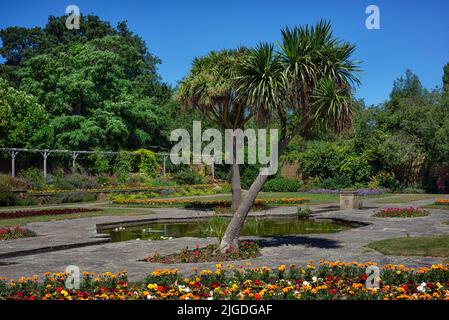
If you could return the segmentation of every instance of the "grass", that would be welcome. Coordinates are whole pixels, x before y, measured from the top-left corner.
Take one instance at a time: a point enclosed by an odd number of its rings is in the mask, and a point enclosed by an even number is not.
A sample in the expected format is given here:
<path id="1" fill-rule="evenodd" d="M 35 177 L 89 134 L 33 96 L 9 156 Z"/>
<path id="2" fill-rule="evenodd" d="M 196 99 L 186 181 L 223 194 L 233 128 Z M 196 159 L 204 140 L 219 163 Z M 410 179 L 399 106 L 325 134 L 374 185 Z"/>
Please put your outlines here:
<path id="1" fill-rule="evenodd" d="M 408 237 L 387 239 L 368 244 L 367 247 L 378 251 L 386 255 L 409 256 L 447 257 L 449 257 L 449 235 L 442 235 L 444 236 L 424 237 Z"/>
<path id="2" fill-rule="evenodd" d="M 449 205 L 440 205 L 430 204 L 432 205 L 423 206 L 423 208 L 434 209 L 444 210 L 448 210 L 449 212 Z"/>
<path id="3" fill-rule="evenodd" d="M 131 216 L 146 215 L 154 213 L 150 210 L 134 210 L 130 208 L 102 208 L 101 206 L 95 207 L 102 210 L 100 211 L 70 214 L 58 215 L 37 216 L 12 219 L 0 219 L 0 227 L 5 226 L 11 226 L 24 225 L 29 223 L 38 222 L 42 222 L 62 220 L 69 219 L 86 218 L 102 216 Z"/>
<path id="4" fill-rule="evenodd" d="M 371 201 L 373 203 L 385 204 L 406 203 L 414 201 L 423 200 L 438 197 L 438 195 L 434 194 L 402 194 L 398 195 L 393 195 L 387 198 L 383 199 L 384 198 Z"/>

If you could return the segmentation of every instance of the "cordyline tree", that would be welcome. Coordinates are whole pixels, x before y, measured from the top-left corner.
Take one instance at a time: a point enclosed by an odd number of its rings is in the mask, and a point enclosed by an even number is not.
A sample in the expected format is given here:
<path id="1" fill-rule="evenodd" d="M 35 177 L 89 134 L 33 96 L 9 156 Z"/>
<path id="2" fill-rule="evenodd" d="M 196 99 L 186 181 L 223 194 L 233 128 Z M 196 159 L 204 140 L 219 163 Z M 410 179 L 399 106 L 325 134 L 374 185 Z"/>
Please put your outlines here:
<path id="1" fill-rule="evenodd" d="M 305 137 L 305 133 L 312 128 L 328 128 L 339 132 L 349 127 L 354 113 L 354 107 L 352 101 L 352 87 L 360 82 L 356 75 L 358 62 L 349 60 L 356 47 L 333 36 L 330 23 L 321 21 L 314 26 L 295 27 L 282 30 L 282 40 L 276 51 L 274 44 L 264 43 L 249 51 L 237 71 L 238 95 L 248 106 L 258 121 L 264 122 L 277 120 L 279 127 L 278 155 L 280 155 L 295 136 Z M 227 228 L 220 246 L 220 251 L 238 250 L 238 240 L 247 215 L 268 176 L 261 171 L 254 181 Z"/>
<path id="2" fill-rule="evenodd" d="M 236 71 L 247 51 L 244 47 L 234 50 L 222 50 L 217 52 L 213 51 L 203 57 L 194 59 L 190 72 L 185 79 L 181 81 L 175 100 L 180 101 L 184 109 L 195 108 L 199 110 L 223 131 L 226 129 L 243 129 L 245 125 L 251 116 L 244 102 L 236 93 Z M 233 153 L 234 158 L 232 162 L 232 180 L 231 184 L 232 190 L 232 207 L 235 211 L 240 204 L 241 198 L 241 188 L 239 166 L 236 162 L 236 141 L 234 138 L 233 143 L 234 152 Z"/>

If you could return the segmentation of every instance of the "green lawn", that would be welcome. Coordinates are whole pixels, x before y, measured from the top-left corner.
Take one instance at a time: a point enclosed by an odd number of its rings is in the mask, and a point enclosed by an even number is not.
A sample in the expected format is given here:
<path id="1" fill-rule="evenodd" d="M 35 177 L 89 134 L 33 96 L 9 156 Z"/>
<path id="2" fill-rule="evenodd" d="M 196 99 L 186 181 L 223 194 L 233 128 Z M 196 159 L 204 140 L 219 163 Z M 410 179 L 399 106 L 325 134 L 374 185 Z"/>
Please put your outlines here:
<path id="1" fill-rule="evenodd" d="M 439 196 L 435 194 L 401 194 L 399 195 L 391 195 L 390 197 L 383 199 L 384 198 L 371 201 L 372 203 L 387 204 L 405 203 L 415 201 L 434 198 Z"/>
<path id="2" fill-rule="evenodd" d="M 36 222 L 42 222 L 69 219 L 85 218 L 101 216 L 135 216 L 152 214 L 154 213 L 150 209 L 144 210 L 136 210 L 132 208 L 103 208 L 99 205 L 98 209 L 102 209 L 102 211 L 98 211 L 79 213 L 59 215 L 53 215 L 39 216 L 27 217 L 11 219 L 0 219 L 0 227 L 22 225 L 29 223 Z"/>
<path id="3" fill-rule="evenodd" d="M 367 247 L 378 251 L 386 255 L 409 256 L 420 256 L 443 257 L 449 257 L 449 235 L 443 235 L 445 236 L 425 237 L 408 237 L 387 239 L 368 244 Z"/>
<path id="4" fill-rule="evenodd" d="M 448 210 L 449 212 L 449 205 L 439 205 L 431 204 L 433 205 L 429 205 L 422 207 L 424 208 L 433 209 Z"/>

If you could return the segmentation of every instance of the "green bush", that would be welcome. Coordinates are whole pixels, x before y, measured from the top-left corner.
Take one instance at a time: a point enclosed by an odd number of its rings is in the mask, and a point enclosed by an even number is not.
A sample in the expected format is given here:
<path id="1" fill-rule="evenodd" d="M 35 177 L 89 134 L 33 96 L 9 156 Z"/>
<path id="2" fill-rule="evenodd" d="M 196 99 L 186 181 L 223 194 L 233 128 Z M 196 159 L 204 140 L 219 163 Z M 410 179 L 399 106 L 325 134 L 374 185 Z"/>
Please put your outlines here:
<path id="1" fill-rule="evenodd" d="M 160 168 L 157 158 L 155 153 L 149 150 L 145 149 L 139 149 L 139 150 L 135 152 L 140 156 L 139 168 L 139 172 L 142 174 L 150 176 L 155 176 L 159 170 Z"/>
<path id="2" fill-rule="evenodd" d="M 338 190 L 350 187 L 351 185 L 351 180 L 348 176 L 344 175 L 337 175 L 337 176 L 330 178 L 323 179 L 320 184 L 320 187 L 324 189 Z"/>
<path id="3" fill-rule="evenodd" d="M 379 172 L 376 176 L 372 177 L 370 182 L 369 185 L 370 188 L 385 188 L 389 189 L 393 191 L 396 191 L 401 189 L 401 184 L 396 178 L 394 174 L 383 172 Z"/>
<path id="4" fill-rule="evenodd" d="M 44 177 L 43 178 L 43 174 L 42 170 L 35 168 L 31 168 L 21 172 L 20 176 L 24 179 L 26 183 L 28 188 L 35 190 L 43 190 L 47 188 L 47 183 Z"/>
<path id="5" fill-rule="evenodd" d="M 85 189 L 92 189 L 97 188 L 100 186 L 96 178 L 85 174 L 75 173 L 68 175 L 55 175 L 54 178 L 53 184 L 55 188 L 62 190 Z"/>
<path id="6" fill-rule="evenodd" d="M 2 183 L 0 183 L 0 206 L 8 206 L 15 205 L 17 201 L 17 200 L 12 190 L 12 187 L 9 185 Z"/>
<path id="7" fill-rule="evenodd" d="M 80 192 L 65 192 L 67 193 L 62 193 L 58 194 L 52 199 L 49 201 L 52 203 L 65 203 L 84 202 L 95 201 L 97 198 L 95 194 L 94 193 Z"/>
<path id="8" fill-rule="evenodd" d="M 244 189 L 249 189 L 251 185 L 254 181 L 258 175 L 259 173 L 260 166 L 254 165 L 242 165 L 240 167 L 241 187 Z"/>
<path id="9" fill-rule="evenodd" d="M 132 155 L 127 152 L 121 151 L 118 155 L 117 161 L 114 168 L 114 174 L 116 175 L 118 183 L 122 184 L 126 183 L 129 176 L 134 170 L 135 161 L 135 156 Z"/>
<path id="10" fill-rule="evenodd" d="M 262 191 L 267 192 L 297 192 L 301 185 L 301 182 L 298 180 L 287 179 L 282 177 L 277 177 L 266 182 L 262 189 Z"/>
<path id="11" fill-rule="evenodd" d="M 180 172 L 173 175 L 173 180 L 178 184 L 183 185 L 188 184 L 186 185 L 203 184 L 204 182 L 204 177 L 203 177 L 196 172 L 194 171 L 182 171 L 184 172 Z"/>

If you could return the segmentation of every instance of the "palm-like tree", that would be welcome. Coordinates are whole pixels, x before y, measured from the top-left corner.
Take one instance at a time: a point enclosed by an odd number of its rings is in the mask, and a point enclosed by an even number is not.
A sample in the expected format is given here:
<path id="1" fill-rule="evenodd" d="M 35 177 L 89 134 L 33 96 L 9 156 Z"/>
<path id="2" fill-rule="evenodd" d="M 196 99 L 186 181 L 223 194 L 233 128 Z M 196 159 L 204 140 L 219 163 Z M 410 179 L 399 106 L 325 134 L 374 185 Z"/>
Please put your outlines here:
<path id="1" fill-rule="evenodd" d="M 349 60 L 356 47 L 333 36 L 331 26 L 328 22 L 321 21 L 314 26 L 287 28 L 282 31 L 282 42 L 278 44 L 278 50 L 271 44 L 263 43 L 250 50 L 246 57 L 237 70 L 236 82 L 238 94 L 260 121 L 268 121 L 276 119 L 279 123 L 280 129 L 278 148 L 278 154 L 281 154 L 291 140 L 298 135 L 303 135 L 309 129 L 319 126 L 330 128 L 339 131 L 348 127 L 354 112 L 352 101 L 352 88 L 360 82 L 356 75 L 358 62 Z M 221 242 L 220 248 L 223 252 L 230 249 L 238 250 L 238 239 L 245 220 L 249 211 L 268 176 L 260 173 L 251 186 L 247 195 L 234 215 Z"/>
<path id="2" fill-rule="evenodd" d="M 246 123 L 251 117 L 251 113 L 249 113 L 244 102 L 236 93 L 236 76 L 237 68 L 247 51 L 244 47 L 234 50 L 222 50 L 217 52 L 213 51 L 203 57 L 194 59 L 191 70 L 187 77 L 181 81 L 175 99 L 181 102 L 181 104 L 185 109 L 192 108 L 196 108 L 217 125 L 221 130 L 230 129 L 243 129 Z M 239 166 L 233 158 L 232 171 L 232 205 L 233 209 L 237 209 L 240 203 L 241 195 L 241 190 Z M 234 157 L 236 157 L 235 142 L 234 140 Z"/>

